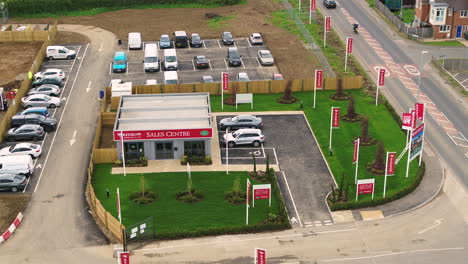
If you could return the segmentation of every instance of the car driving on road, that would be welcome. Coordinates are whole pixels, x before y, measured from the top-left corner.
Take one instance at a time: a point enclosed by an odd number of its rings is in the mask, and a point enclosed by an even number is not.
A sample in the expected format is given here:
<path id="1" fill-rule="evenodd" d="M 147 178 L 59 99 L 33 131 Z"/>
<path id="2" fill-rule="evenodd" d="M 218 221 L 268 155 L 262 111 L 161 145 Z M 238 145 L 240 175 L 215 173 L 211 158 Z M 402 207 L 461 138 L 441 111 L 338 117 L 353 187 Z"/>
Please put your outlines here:
<path id="1" fill-rule="evenodd" d="M 42 152 L 41 146 L 39 144 L 23 143 L 19 143 L 12 146 L 0 149 L 0 156 L 9 156 L 26 155 L 30 155 L 32 158 L 36 158 L 40 156 Z"/>
<path id="2" fill-rule="evenodd" d="M 258 147 L 263 143 L 265 138 L 260 129 L 240 129 L 232 133 L 228 133 L 223 135 L 222 143 L 226 144 L 230 147 L 234 147 L 237 145 L 253 145 L 254 147 Z"/>
<path id="3" fill-rule="evenodd" d="M 218 127 L 222 130 L 228 129 L 227 130 L 243 128 L 255 128 L 253 129 L 261 128 L 263 125 L 262 119 L 259 117 L 254 116 L 250 115 L 238 115 L 231 118 L 225 118 L 221 119 L 218 125 Z"/>

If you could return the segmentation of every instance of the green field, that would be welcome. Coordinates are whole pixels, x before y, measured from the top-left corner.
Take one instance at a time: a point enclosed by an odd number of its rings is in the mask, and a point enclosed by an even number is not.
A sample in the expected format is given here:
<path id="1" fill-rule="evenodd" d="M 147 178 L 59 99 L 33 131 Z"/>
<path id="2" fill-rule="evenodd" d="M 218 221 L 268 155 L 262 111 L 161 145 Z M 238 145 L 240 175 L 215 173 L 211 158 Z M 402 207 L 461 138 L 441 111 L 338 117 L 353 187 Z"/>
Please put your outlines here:
<path id="1" fill-rule="evenodd" d="M 232 172 L 228 175 L 224 172 L 192 172 L 191 176 L 194 187 L 205 196 L 201 202 L 193 204 L 187 204 L 176 200 L 176 192 L 185 190 L 188 176 L 186 172 L 168 173 L 156 173 L 144 174 L 146 189 L 157 193 L 157 201 L 147 205 L 137 205 L 128 199 L 129 194 L 139 191 L 141 174 L 111 175 L 111 164 L 96 164 L 92 181 L 96 196 L 110 213 L 117 218 L 116 199 L 116 188 L 120 188 L 122 215 L 122 223 L 126 226 L 136 223 L 154 215 L 155 229 L 156 235 L 160 233 L 183 232 L 194 231 L 203 229 L 240 227 L 245 226 L 246 205 L 232 205 L 224 201 L 224 193 L 232 189 L 235 177 L 240 177 L 241 188 L 245 191 L 247 172 Z M 268 212 L 278 214 L 278 201 L 272 195 L 272 207 L 268 210 L 268 200 L 257 200 L 254 208 L 249 209 L 249 224 L 253 225 L 265 220 Z M 106 188 L 111 189 L 110 198 L 106 197 Z M 251 179 L 252 184 L 257 183 Z"/>
<path id="2" fill-rule="evenodd" d="M 449 40 L 447 41 L 439 41 L 421 42 L 421 43 L 426 45 L 441 46 L 464 46 L 463 44 L 456 40 Z"/>

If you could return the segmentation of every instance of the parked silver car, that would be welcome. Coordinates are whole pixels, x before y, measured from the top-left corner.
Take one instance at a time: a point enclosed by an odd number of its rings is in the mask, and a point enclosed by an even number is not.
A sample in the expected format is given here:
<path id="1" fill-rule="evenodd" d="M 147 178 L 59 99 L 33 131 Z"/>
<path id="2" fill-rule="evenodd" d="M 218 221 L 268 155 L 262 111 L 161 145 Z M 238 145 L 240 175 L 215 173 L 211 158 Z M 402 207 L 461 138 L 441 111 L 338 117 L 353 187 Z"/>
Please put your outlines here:
<path id="1" fill-rule="evenodd" d="M 30 124 L 26 124 L 19 127 L 9 129 L 6 136 L 7 141 L 28 140 L 37 141 L 43 139 L 45 135 L 44 129 L 40 125 Z"/>
<path id="2" fill-rule="evenodd" d="M 29 155 L 33 158 L 36 158 L 40 156 L 42 152 L 41 145 L 28 143 L 18 143 L 18 144 L 8 147 L 6 147 L 0 150 L 0 156 L 10 156 L 25 155 Z"/>
<path id="3" fill-rule="evenodd" d="M 249 39 L 252 45 L 262 45 L 263 43 L 263 39 L 260 33 L 252 33 L 249 37 Z"/>
<path id="4" fill-rule="evenodd" d="M 59 106 L 60 106 L 61 102 L 60 98 L 56 97 L 49 96 L 44 94 L 36 94 L 25 97 L 21 98 L 22 104 L 25 108 L 34 107 L 42 107 L 55 108 Z"/>
<path id="5" fill-rule="evenodd" d="M 259 117 L 254 116 L 250 115 L 240 115 L 230 118 L 225 118 L 221 120 L 220 121 L 218 125 L 219 128 L 223 130 L 227 129 L 227 130 L 243 128 L 261 128 L 263 125 L 262 119 Z"/>
<path id="6" fill-rule="evenodd" d="M 58 69 L 48 69 L 42 72 L 38 72 L 34 74 L 34 79 L 43 78 L 51 76 L 60 78 L 62 80 L 66 78 L 65 74 L 62 70 Z"/>
<path id="7" fill-rule="evenodd" d="M 29 90 L 28 95 L 39 94 L 45 94 L 51 96 L 57 96 L 59 95 L 61 91 L 59 87 L 59 86 L 51 84 L 45 84 L 35 88 L 33 88 Z"/>
<path id="8" fill-rule="evenodd" d="M 6 191 L 4 190 L 15 192 L 22 190 L 26 187 L 27 181 L 27 180 L 26 176 L 22 175 L 8 174 L 0 174 L 0 190 Z"/>
<path id="9" fill-rule="evenodd" d="M 268 50 L 259 50 L 258 53 L 258 58 L 261 65 L 266 66 L 270 66 L 274 64 L 274 59 L 270 51 Z"/>
<path id="10" fill-rule="evenodd" d="M 222 143 L 226 144 L 230 147 L 234 147 L 237 145 L 252 145 L 255 147 L 259 147 L 264 141 L 265 137 L 260 129 L 240 129 L 232 133 L 228 133 L 223 135 Z"/>

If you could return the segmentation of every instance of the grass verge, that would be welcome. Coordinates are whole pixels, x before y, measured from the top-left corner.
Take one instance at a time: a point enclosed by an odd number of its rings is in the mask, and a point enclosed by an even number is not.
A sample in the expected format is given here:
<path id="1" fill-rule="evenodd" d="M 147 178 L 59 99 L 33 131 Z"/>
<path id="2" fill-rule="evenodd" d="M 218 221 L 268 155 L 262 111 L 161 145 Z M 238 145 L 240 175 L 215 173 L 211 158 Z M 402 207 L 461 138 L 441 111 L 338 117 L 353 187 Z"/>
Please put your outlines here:
<path id="1" fill-rule="evenodd" d="M 464 46 L 463 44 L 456 40 L 450 40 L 446 41 L 438 41 L 424 42 L 420 42 L 425 45 L 440 46 Z"/>
<path id="2" fill-rule="evenodd" d="M 235 15 L 231 15 L 227 16 L 222 16 L 209 19 L 207 23 L 209 28 L 213 29 L 217 29 L 225 27 L 227 27 L 229 21 L 235 18 Z"/>

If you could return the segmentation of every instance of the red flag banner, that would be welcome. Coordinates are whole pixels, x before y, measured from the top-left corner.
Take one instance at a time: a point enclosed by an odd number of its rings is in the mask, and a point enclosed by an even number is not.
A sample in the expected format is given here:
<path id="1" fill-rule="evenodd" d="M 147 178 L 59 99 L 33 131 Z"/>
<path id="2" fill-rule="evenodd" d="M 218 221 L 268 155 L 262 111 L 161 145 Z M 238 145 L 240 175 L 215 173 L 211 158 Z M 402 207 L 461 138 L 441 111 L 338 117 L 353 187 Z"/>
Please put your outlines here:
<path id="1" fill-rule="evenodd" d="M 229 90 L 228 83 L 228 73 L 222 73 L 223 78 L 222 82 L 223 86 L 223 90 Z"/>
<path id="2" fill-rule="evenodd" d="M 353 142 L 354 144 L 353 162 L 354 163 L 356 163 L 358 159 L 358 154 L 360 142 L 360 139 L 359 138 L 357 139 Z"/>
<path id="3" fill-rule="evenodd" d="M 413 129 L 412 128 L 412 114 L 410 113 L 403 113 L 402 122 L 402 129 L 407 130 Z"/>
<path id="4" fill-rule="evenodd" d="M 320 88 L 324 87 L 322 86 L 323 80 L 323 71 L 321 70 L 315 70 L 315 82 L 316 88 L 322 89 Z"/>
<path id="5" fill-rule="evenodd" d="M 379 70 L 379 76 L 378 85 L 380 86 L 384 86 L 385 80 L 385 68 L 384 70 L 383 68 Z"/>
<path id="6" fill-rule="evenodd" d="M 348 54 L 352 53 L 353 47 L 353 39 L 352 37 L 348 37 L 347 40 L 347 52 Z"/>
<path id="7" fill-rule="evenodd" d="M 416 127 L 416 112 L 417 111 L 413 110 L 411 112 L 412 117 L 411 121 L 411 125 L 412 129 L 415 129 Z"/>
<path id="8" fill-rule="evenodd" d="M 325 30 L 326 32 L 330 32 L 331 24 L 331 17 L 329 16 L 328 15 L 325 19 Z"/>
<path id="9" fill-rule="evenodd" d="M 246 200 L 246 204 L 250 206 L 250 194 L 251 184 L 248 178 L 247 181 L 247 187 Z"/>
<path id="10" fill-rule="evenodd" d="M 130 264 L 130 256 L 129 252 L 120 252 L 120 264 Z"/>
<path id="11" fill-rule="evenodd" d="M 425 108 L 424 110 L 425 105 L 422 103 L 415 103 L 415 107 L 416 115 L 417 118 L 422 121 L 423 119 L 424 121 L 424 114 Z"/>
<path id="12" fill-rule="evenodd" d="M 311 10 L 311 11 L 315 11 L 316 9 L 316 0 L 311 0 L 310 6 Z"/>
<path id="13" fill-rule="evenodd" d="M 266 250 L 264 249 L 256 248 L 255 261 L 256 264 L 266 264 Z"/>
<path id="14" fill-rule="evenodd" d="M 396 152 L 389 152 L 387 153 L 386 168 L 386 174 L 389 175 L 393 175 L 395 172 L 395 168 Z"/>
<path id="15" fill-rule="evenodd" d="M 340 113 L 340 108 L 336 107 L 333 107 L 332 113 L 333 111 L 332 126 L 333 128 L 337 128 L 339 127 Z"/>

